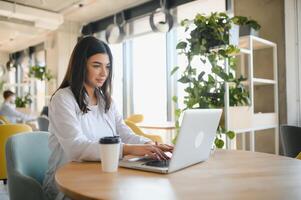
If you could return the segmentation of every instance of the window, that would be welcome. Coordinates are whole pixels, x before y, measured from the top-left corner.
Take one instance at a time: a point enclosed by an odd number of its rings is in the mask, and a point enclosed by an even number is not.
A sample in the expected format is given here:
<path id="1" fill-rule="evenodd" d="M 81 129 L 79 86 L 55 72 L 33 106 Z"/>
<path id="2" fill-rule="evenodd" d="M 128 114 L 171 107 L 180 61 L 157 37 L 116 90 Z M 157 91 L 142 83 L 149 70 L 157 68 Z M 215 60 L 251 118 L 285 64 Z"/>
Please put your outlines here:
<path id="1" fill-rule="evenodd" d="M 44 106 L 45 106 L 46 100 L 45 96 L 46 96 L 45 86 L 46 88 L 45 81 L 47 80 L 42 81 L 34 79 L 34 99 L 37 101 L 34 101 L 35 105 L 34 106 L 35 110 L 40 111 L 41 111 Z M 34 65 L 39 66 L 46 66 L 46 54 L 45 50 L 41 50 L 34 53 Z"/>
<path id="2" fill-rule="evenodd" d="M 112 95 L 117 107 L 118 111 L 122 114 L 123 110 L 123 57 L 122 44 L 111 44 L 109 45 L 113 56 L 113 80 L 112 78 L 113 91 Z"/>
<path id="3" fill-rule="evenodd" d="M 133 42 L 133 97 L 134 113 L 139 113 L 143 114 L 146 120 L 151 121 L 166 121 L 167 117 L 167 111 L 166 104 L 167 106 L 166 87 L 166 39 L 165 34 L 157 34 L 153 33 L 135 38 L 132 42 Z"/>

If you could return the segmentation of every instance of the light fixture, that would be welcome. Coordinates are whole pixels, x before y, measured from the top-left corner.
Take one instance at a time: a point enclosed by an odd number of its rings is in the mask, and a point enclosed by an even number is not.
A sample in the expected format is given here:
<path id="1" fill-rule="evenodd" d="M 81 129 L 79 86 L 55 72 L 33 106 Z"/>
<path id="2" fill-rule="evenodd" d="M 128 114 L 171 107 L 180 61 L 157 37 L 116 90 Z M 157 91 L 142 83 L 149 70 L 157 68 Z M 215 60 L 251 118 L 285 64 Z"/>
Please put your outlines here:
<path id="1" fill-rule="evenodd" d="M 114 23 L 108 26 L 105 33 L 106 39 L 107 42 L 112 44 L 117 43 L 118 43 L 122 42 L 126 34 L 124 28 L 126 23 L 124 15 L 124 12 L 121 12 L 121 14 L 122 20 L 120 24 L 117 21 L 117 14 L 114 15 Z"/>
<path id="2" fill-rule="evenodd" d="M 166 32 L 170 31 L 173 26 L 173 17 L 170 13 L 168 9 L 166 9 L 166 0 L 160 0 L 160 8 L 151 13 L 149 20 L 150 24 L 151 27 L 154 32 Z M 162 13 L 163 15 L 164 19 L 162 22 L 162 20 L 157 22 L 156 23 L 154 18 Z"/>

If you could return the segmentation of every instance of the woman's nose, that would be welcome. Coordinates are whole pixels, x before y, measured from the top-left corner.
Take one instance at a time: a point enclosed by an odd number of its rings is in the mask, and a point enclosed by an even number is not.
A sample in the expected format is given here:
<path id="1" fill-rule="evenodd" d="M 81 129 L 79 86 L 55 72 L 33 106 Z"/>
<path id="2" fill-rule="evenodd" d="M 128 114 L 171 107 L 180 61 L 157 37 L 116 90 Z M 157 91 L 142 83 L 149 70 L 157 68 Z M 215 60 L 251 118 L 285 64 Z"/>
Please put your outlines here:
<path id="1" fill-rule="evenodd" d="M 105 67 L 101 67 L 100 74 L 100 75 L 104 76 L 108 76 L 107 75 L 108 72 L 106 67 L 104 66 Z"/>

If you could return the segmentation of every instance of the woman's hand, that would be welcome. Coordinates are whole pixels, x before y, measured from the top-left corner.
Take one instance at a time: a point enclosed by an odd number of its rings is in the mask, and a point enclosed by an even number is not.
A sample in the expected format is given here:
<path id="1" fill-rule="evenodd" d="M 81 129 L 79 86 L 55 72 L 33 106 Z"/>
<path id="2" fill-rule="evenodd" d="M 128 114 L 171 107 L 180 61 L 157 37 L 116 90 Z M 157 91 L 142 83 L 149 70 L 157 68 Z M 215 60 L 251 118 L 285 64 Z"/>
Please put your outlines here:
<path id="1" fill-rule="evenodd" d="M 160 144 L 157 142 L 148 142 L 144 144 L 149 144 L 156 145 L 156 147 L 160 148 L 162 151 L 167 152 L 171 152 L 172 154 L 174 147 L 173 146 L 166 144 Z"/>
<path id="2" fill-rule="evenodd" d="M 167 160 L 170 158 L 163 152 L 172 152 L 173 148 L 172 146 L 163 144 L 155 144 L 148 143 L 144 144 L 125 144 L 123 148 L 123 154 L 126 155 L 130 155 L 143 156 L 147 155 L 154 159 L 163 160 Z"/>

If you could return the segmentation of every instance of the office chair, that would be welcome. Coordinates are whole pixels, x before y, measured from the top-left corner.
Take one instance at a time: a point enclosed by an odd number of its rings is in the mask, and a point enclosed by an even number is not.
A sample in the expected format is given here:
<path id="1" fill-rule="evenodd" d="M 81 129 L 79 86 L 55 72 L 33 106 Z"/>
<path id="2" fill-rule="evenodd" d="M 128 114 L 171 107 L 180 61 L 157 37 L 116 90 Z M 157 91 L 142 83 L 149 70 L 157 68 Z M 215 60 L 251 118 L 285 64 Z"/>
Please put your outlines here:
<path id="1" fill-rule="evenodd" d="M 6 183 L 7 177 L 6 168 L 5 149 L 5 145 L 8 138 L 13 135 L 18 134 L 16 133 L 28 132 L 32 131 L 32 128 L 29 126 L 25 124 L 3 124 L 5 125 L 0 125 L 0 180 L 3 180 L 5 185 Z"/>
<path id="2" fill-rule="evenodd" d="M 6 152 L 8 175 L 8 180 L 9 196 L 10 200 L 21 200 L 25 199 L 36 200 L 45 200 L 45 196 L 42 188 L 42 184 L 44 179 L 45 173 L 48 167 L 48 160 L 50 155 L 50 151 L 48 147 L 48 141 L 49 133 L 40 131 L 41 132 L 37 132 L 25 133 L 17 134 L 9 138 L 6 145 Z"/>
<path id="3" fill-rule="evenodd" d="M 8 118 L 2 115 L 0 115 L 0 120 L 2 121 L 6 124 L 10 124 L 10 121 L 7 119 Z"/>
<path id="4" fill-rule="evenodd" d="M 125 119 L 129 121 L 130 121 L 134 123 L 139 123 L 143 121 L 144 120 L 144 116 L 141 114 L 134 114 L 132 115 L 131 115 Z"/>
<path id="5" fill-rule="evenodd" d="M 296 160 L 297 159 L 301 160 L 301 152 L 298 152 L 300 153 L 296 156 Z"/>
<path id="6" fill-rule="evenodd" d="M 48 131 L 49 123 L 49 119 L 46 117 L 42 116 L 37 118 L 38 126 L 40 131 Z"/>
<path id="7" fill-rule="evenodd" d="M 155 142 L 163 143 L 163 142 L 162 138 L 158 135 L 147 134 L 142 131 L 136 124 L 128 120 L 124 120 L 127 126 L 132 129 L 132 131 L 136 134 L 150 139 Z"/>
<path id="8" fill-rule="evenodd" d="M 301 127 L 286 125 L 281 125 L 280 128 L 280 137 L 283 150 L 285 156 L 291 157 L 295 158 L 301 151 Z"/>

